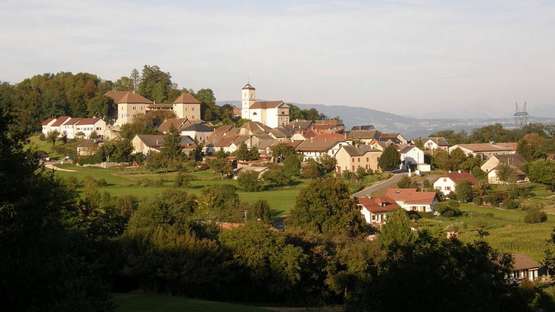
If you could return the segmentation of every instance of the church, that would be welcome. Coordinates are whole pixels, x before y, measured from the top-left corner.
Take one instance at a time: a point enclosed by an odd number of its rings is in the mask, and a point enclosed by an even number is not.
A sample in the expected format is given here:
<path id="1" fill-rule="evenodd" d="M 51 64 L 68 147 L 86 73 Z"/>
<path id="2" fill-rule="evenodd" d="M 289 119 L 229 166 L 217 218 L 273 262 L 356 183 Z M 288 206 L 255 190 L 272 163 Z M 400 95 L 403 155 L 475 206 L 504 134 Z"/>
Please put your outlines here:
<path id="1" fill-rule="evenodd" d="M 242 89 L 242 95 L 241 118 L 259 122 L 271 128 L 283 127 L 289 124 L 289 106 L 280 100 L 276 101 L 256 101 L 256 89 L 248 82 Z"/>

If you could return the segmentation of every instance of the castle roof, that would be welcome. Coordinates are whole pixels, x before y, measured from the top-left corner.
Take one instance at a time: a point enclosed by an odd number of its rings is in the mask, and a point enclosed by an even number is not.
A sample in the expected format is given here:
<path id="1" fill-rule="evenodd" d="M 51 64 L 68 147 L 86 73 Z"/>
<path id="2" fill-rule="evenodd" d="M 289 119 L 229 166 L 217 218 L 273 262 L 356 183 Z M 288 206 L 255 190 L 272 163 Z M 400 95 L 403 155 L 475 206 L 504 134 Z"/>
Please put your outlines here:
<path id="1" fill-rule="evenodd" d="M 152 104 L 154 103 L 150 100 L 140 95 L 130 91 L 121 91 L 113 90 L 106 93 L 105 92 L 105 96 L 112 98 L 115 103 L 118 104 Z"/>
<path id="2" fill-rule="evenodd" d="M 180 96 L 174 101 L 174 104 L 200 104 L 200 101 L 199 101 L 189 93 L 187 92 L 182 92 Z"/>

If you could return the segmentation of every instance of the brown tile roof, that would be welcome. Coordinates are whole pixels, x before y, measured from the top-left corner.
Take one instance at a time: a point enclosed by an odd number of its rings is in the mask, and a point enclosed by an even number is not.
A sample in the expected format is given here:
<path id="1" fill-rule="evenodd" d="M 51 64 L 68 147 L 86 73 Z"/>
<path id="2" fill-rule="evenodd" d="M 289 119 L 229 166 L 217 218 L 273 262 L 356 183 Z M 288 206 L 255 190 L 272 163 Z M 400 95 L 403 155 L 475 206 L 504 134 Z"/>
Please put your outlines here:
<path id="1" fill-rule="evenodd" d="M 305 130 L 309 128 L 313 123 L 311 120 L 293 120 L 295 121 L 291 121 L 287 126 L 289 128 L 296 130 Z"/>
<path id="2" fill-rule="evenodd" d="M 466 181 L 473 185 L 478 183 L 478 181 L 474 176 L 469 173 L 463 172 L 452 172 L 447 175 L 450 179 L 456 183 L 460 183 L 461 182 Z"/>
<path id="3" fill-rule="evenodd" d="M 539 263 L 538 263 L 528 256 L 524 254 L 512 254 L 513 260 L 513 270 L 522 270 L 529 269 L 538 268 L 540 267 Z"/>
<path id="4" fill-rule="evenodd" d="M 53 127 L 57 127 L 61 125 L 66 121 L 72 117 L 66 116 L 61 116 L 55 119 L 57 120 L 52 124 L 50 125 Z"/>
<path id="5" fill-rule="evenodd" d="M 443 137 L 430 137 L 429 139 L 436 143 L 439 146 L 449 146 L 447 139 Z"/>
<path id="6" fill-rule="evenodd" d="M 513 151 L 517 151 L 517 143 L 511 142 L 506 143 L 480 143 L 464 144 L 460 144 L 456 145 L 456 146 L 470 150 L 474 152 L 492 152 Z"/>
<path id="7" fill-rule="evenodd" d="M 431 205 L 436 197 L 436 192 L 418 192 L 416 188 L 390 188 L 386 190 L 385 196 L 392 199 L 396 201 L 402 201 L 408 204 L 422 204 Z"/>
<path id="8" fill-rule="evenodd" d="M 369 197 L 363 196 L 365 197 L 358 197 L 359 204 L 368 210 L 373 213 L 378 213 L 391 212 L 395 210 L 400 208 L 398 204 L 392 199 L 385 196 L 381 197 Z"/>
<path id="9" fill-rule="evenodd" d="M 497 168 L 502 165 L 507 165 L 513 168 L 520 169 L 522 169 L 526 163 L 526 160 L 519 154 L 510 154 L 508 155 L 498 155 L 492 156 L 499 160 L 499 164 L 495 167 Z"/>
<path id="10" fill-rule="evenodd" d="M 296 150 L 300 152 L 324 152 L 329 150 L 335 145 L 339 142 L 344 140 L 344 138 L 336 139 L 338 138 L 330 138 L 323 136 L 318 136 L 313 138 L 307 139 L 297 146 Z"/>
<path id="11" fill-rule="evenodd" d="M 380 135 L 380 132 L 376 130 L 356 130 L 349 132 L 348 137 L 350 139 L 378 139 Z"/>
<path id="12" fill-rule="evenodd" d="M 130 91 L 109 91 L 104 95 L 113 99 L 115 103 L 120 104 L 152 104 L 154 103 L 150 100 L 140 95 Z"/>
<path id="13" fill-rule="evenodd" d="M 97 123 L 100 119 L 98 118 L 78 118 L 78 122 L 77 120 L 76 125 L 93 125 Z"/>
<path id="14" fill-rule="evenodd" d="M 284 102 L 282 101 L 257 101 L 249 108 L 254 109 L 264 109 L 275 108 L 280 106 L 284 104 Z"/>
<path id="15" fill-rule="evenodd" d="M 140 134 L 138 135 L 137 135 L 146 146 L 153 148 L 160 148 L 164 143 L 165 139 L 165 135 L 156 135 Z M 196 145 L 194 141 L 188 136 L 180 136 L 180 144 L 182 148 Z"/>
<path id="16" fill-rule="evenodd" d="M 381 151 L 373 149 L 371 146 L 367 145 L 359 145 L 358 147 L 348 144 L 342 146 L 343 149 L 351 156 L 360 156 L 364 155 L 369 152 L 376 152 L 381 153 Z"/>
<path id="17" fill-rule="evenodd" d="M 163 133 L 169 132 L 169 130 L 173 127 L 178 130 L 181 130 L 182 127 L 186 126 L 185 123 L 187 122 L 187 118 L 168 118 L 170 119 L 165 119 L 159 127 L 158 130 Z"/>
<path id="18" fill-rule="evenodd" d="M 189 93 L 187 92 L 182 92 L 180 96 L 174 101 L 174 104 L 200 104 L 201 102 L 199 101 Z"/>
<path id="19" fill-rule="evenodd" d="M 46 119 L 42 121 L 41 120 L 41 125 L 44 126 L 49 125 L 47 124 L 54 120 L 56 119 L 54 118 L 50 118 Z"/>

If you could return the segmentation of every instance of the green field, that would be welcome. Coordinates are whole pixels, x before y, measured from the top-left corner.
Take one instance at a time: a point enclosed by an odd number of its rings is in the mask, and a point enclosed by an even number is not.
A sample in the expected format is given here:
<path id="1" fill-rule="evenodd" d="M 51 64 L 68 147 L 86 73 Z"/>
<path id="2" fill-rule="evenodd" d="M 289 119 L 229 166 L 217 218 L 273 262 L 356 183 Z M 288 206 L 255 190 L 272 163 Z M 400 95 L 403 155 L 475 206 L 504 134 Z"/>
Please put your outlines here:
<path id="1" fill-rule="evenodd" d="M 551 232 L 555 226 L 555 215 L 549 214 L 547 222 L 536 224 L 528 224 L 523 221 L 526 212 L 520 209 L 511 210 L 493 207 L 477 206 L 473 204 L 463 204 L 460 209 L 464 212 L 463 216 L 450 218 L 438 217 L 420 219 L 417 223 L 419 227 L 428 229 L 436 233 L 444 231 L 449 225 L 455 225 L 459 230 L 459 237 L 464 241 L 472 241 L 480 238 L 477 231 L 482 226 L 489 234 L 484 239 L 493 247 L 503 252 L 520 253 L 527 254 L 539 261 L 543 259 L 543 255 L 546 245 L 546 241 L 550 236 Z M 540 200 L 538 197 L 533 200 Z"/>
<path id="2" fill-rule="evenodd" d="M 83 167 L 68 165 L 60 166 L 60 168 L 76 171 L 70 172 L 55 171 L 56 175 L 63 178 L 74 177 L 82 179 L 88 176 L 98 179 L 104 179 L 109 185 L 104 187 L 100 187 L 99 190 L 109 192 L 110 194 L 119 196 L 126 195 L 131 195 L 140 198 L 147 198 L 161 193 L 166 190 L 175 188 L 174 183 L 177 173 L 155 173 L 141 169 L 124 169 L 116 168 L 108 169 L 89 167 Z M 298 183 L 292 186 L 283 187 L 257 192 L 248 192 L 238 191 L 241 200 L 248 202 L 253 202 L 257 200 L 263 199 L 267 200 L 271 208 L 275 211 L 276 215 L 281 215 L 288 212 L 295 204 L 296 197 L 300 191 L 309 181 L 300 179 Z M 205 186 L 220 184 L 226 184 L 237 185 L 237 181 L 230 179 L 222 179 L 209 170 L 190 173 L 193 177 L 193 179 L 188 187 L 181 188 L 193 194 L 199 195 Z M 164 180 L 160 186 L 141 186 L 137 184 L 146 179 L 153 181 Z"/>
<path id="3" fill-rule="evenodd" d="M 116 312 L 185 312 L 214 312 L 227 311 L 232 312 L 237 311 L 254 312 L 269 311 L 262 308 L 242 305 L 200 300 L 190 299 L 182 297 L 178 297 L 148 294 L 116 294 L 114 297 L 115 304 L 117 305 Z"/>

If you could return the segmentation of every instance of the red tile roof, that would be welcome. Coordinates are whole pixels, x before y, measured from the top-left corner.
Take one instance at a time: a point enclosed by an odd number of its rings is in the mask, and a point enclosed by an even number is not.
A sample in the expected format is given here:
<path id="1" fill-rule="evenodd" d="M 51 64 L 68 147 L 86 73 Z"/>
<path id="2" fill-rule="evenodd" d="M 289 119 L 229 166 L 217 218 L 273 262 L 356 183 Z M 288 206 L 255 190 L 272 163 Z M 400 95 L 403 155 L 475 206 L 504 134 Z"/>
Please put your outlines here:
<path id="1" fill-rule="evenodd" d="M 285 103 L 282 101 L 257 101 L 249 108 L 254 109 L 262 109 L 275 108 L 280 106 Z"/>
<path id="2" fill-rule="evenodd" d="M 538 263 L 528 256 L 524 254 L 512 254 L 513 260 L 513 270 L 521 270 L 539 268 L 540 266 Z"/>
<path id="3" fill-rule="evenodd" d="M 66 116 L 61 116 L 55 119 L 57 120 L 52 124 L 49 126 L 56 127 L 57 127 L 61 125 L 66 121 L 72 117 Z"/>
<path id="4" fill-rule="evenodd" d="M 52 121 L 56 119 L 54 118 L 49 118 L 47 119 L 46 119 L 42 121 L 41 120 L 41 125 L 45 126 Z"/>
<path id="5" fill-rule="evenodd" d="M 368 210 L 373 213 L 378 213 L 391 212 L 395 210 L 400 208 L 393 199 L 385 197 L 368 197 L 364 196 L 358 198 L 359 204 Z"/>
<path id="6" fill-rule="evenodd" d="M 511 142 L 505 143 L 481 143 L 463 144 L 459 144 L 455 146 L 463 148 L 470 150 L 474 152 L 494 152 L 513 151 L 517 151 L 517 143 Z"/>
<path id="7" fill-rule="evenodd" d="M 450 173 L 447 175 L 453 182 L 458 183 L 465 181 L 469 182 L 471 184 L 476 184 L 479 182 L 478 181 L 474 176 L 469 173 L 463 172 L 460 173 L 456 172 L 458 173 Z"/>
<path id="8" fill-rule="evenodd" d="M 199 101 L 189 93 L 187 92 L 182 92 L 180 96 L 174 101 L 174 104 L 200 104 L 201 102 Z"/>
<path id="9" fill-rule="evenodd" d="M 436 192 L 418 192 L 416 188 L 404 188 L 406 189 L 398 188 L 388 188 L 384 196 L 392 199 L 396 201 L 400 201 L 404 202 L 408 204 L 422 204 L 431 205 L 436 197 Z"/>
<path id="10" fill-rule="evenodd" d="M 78 118 L 76 125 L 93 125 L 97 123 L 100 119 L 98 118 Z"/>

